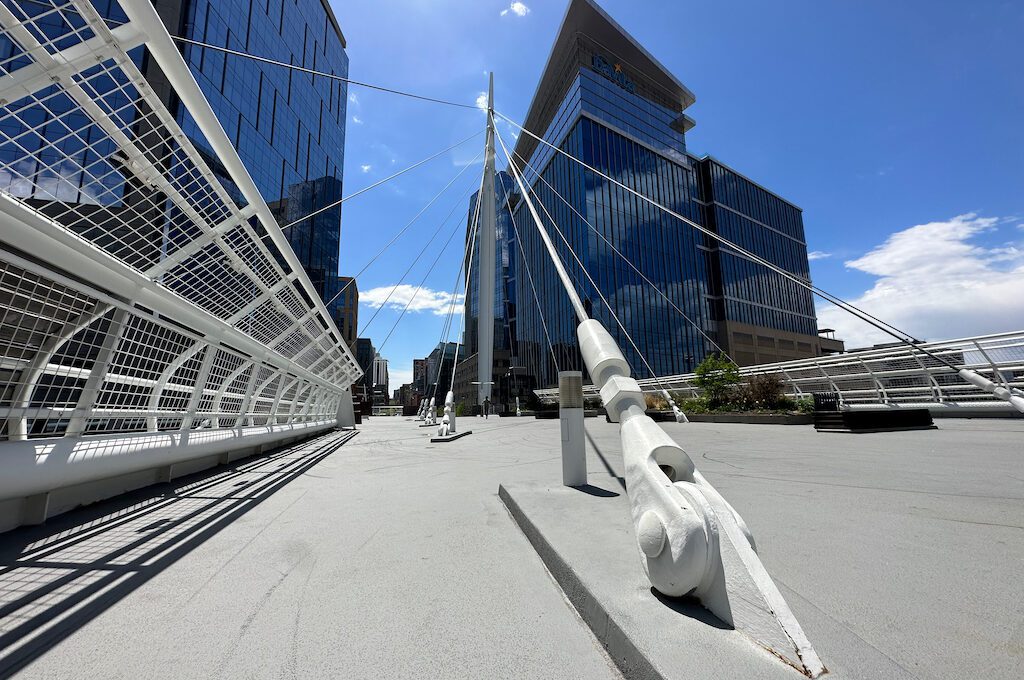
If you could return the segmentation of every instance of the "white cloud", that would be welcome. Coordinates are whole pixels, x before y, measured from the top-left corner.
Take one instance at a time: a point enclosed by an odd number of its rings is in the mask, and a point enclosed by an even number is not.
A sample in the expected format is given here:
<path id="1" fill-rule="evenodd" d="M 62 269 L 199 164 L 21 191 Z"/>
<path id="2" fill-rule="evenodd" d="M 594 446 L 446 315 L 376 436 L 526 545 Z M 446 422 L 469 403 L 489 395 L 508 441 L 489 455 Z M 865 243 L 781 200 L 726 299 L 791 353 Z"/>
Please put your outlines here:
<path id="1" fill-rule="evenodd" d="M 348 99 L 351 103 L 355 104 L 359 104 L 359 99 L 356 93 L 355 92 L 351 92 L 348 97 Z"/>
<path id="2" fill-rule="evenodd" d="M 524 17 L 530 12 L 530 8 L 522 2 L 516 1 L 511 2 L 510 6 L 500 12 L 500 16 L 505 16 L 510 13 L 520 17 Z"/>
<path id="3" fill-rule="evenodd" d="M 811 251 L 808 255 L 808 259 L 811 261 L 828 258 L 833 254 L 821 251 Z"/>
<path id="4" fill-rule="evenodd" d="M 373 167 L 369 164 L 364 164 L 360 166 L 360 168 L 363 173 L 368 173 L 372 168 Z"/>
<path id="5" fill-rule="evenodd" d="M 475 103 L 477 108 L 481 109 L 486 111 L 488 107 L 488 94 L 481 91 L 476 98 Z"/>
<path id="6" fill-rule="evenodd" d="M 945 221 L 919 225 L 894 233 L 883 243 L 861 257 L 844 263 L 847 267 L 878 277 L 873 286 L 850 302 L 921 340 L 939 340 L 1021 329 L 1024 325 L 1024 295 L 1020 295 L 1020 282 L 1024 276 L 1024 256 L 1019 243 L 995 248 L 985 247 L 975 242 L 978 236 L 995 231 L 1001 220 L 997 218 L 982 218 L 971 212 Z M 829 305 L 818 310 L 819 326 L 835 328 L 850 348 L 891 341 L 890 337 L 836 307 Z"/>
<path id="7" fill-rule="evenodd" d="M 411 367 L 395 368 L 389 364 L 389 386 L 391 390 L 393 390 L 405 384 L 411 383 L 413 378 L 413 372 Z"/>
<path id="8" fill-rule="evenodd" d="M 436 315 L 442 316 L 447 314 L 452 303 L 452 294 L 444 291 L 437 291 L 424 287 L 420 288 L 406 284 L 402 284 L 398 286 L 386 286 L 374 288 L 360 293 L 360 303 L 374 309 L 379 308 L 386 305 L 388 309 L 402 311 L 409 303 L 409 312 L 429 311 Z M 456 298 L 455 314 L 461 314 L 464 295 L 460 294 Z"/>
<path id="9" fill-rule="evenodd" d="M 358 116 L 353 114 L 352 118 L 352 122 L 355 124 L 362 124 L 363 120 Z"/>

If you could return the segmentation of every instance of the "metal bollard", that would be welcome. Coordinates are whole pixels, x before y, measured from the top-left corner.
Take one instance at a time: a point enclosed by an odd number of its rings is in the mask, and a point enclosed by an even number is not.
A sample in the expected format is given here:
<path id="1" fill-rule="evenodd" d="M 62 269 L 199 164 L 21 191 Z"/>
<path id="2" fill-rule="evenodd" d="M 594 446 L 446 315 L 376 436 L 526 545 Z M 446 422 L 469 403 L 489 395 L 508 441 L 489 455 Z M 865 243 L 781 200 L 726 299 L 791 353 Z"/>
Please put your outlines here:
<path id="1" fill-rule="evenodd" d="M 585 445 L 583 383 L 582 373 L 578 371 L 559 372 L 560 424 L 561 438 L 563 484 L 567 486 L 582 486 L 587 484 L 587 470 Z"/>

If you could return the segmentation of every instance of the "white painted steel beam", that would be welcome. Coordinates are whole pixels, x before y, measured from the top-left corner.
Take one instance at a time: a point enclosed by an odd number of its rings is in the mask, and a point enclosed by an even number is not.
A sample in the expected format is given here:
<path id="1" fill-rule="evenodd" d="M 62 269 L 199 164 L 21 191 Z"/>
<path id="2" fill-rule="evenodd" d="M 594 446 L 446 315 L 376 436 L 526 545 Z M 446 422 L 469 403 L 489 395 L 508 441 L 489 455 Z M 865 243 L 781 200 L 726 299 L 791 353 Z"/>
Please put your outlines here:
<path id="1" fill-rule="evenodd" d="M 146 45 L 151 55 L 155 59 L 208 142 L 223 164 L 227 172 L 249 204 L 255 206 L 259 220 L 293 272 L 303 272 L 302 267 L 248 172 L 241 161 L 213 111 L 149 0 L 122 0 L 121 5 L 129 20 L 149 36 Z M 357 371 L 353 381 L 359 377 L 358 365 L 347 348 L 329 312 L 306 276 L 302 275 L 300 280 L 308 295 L 339 342 L 341 350 Z"/>
<path id="2" fill-rule="evenodd" d="M 487 125 L 485 148 L 485 163 L 482 187 L 478 198 L 479 206 L 479 237 L 477 279 L 478 284 L 477 353 L 478 396 L 477 403 L 481 406 L 492 397 L 494 334 L 494 318 L 496 259 L 496 240 L 495 157 L 493 107 L 494 80 L 492 72 L 489 76 Z"/>

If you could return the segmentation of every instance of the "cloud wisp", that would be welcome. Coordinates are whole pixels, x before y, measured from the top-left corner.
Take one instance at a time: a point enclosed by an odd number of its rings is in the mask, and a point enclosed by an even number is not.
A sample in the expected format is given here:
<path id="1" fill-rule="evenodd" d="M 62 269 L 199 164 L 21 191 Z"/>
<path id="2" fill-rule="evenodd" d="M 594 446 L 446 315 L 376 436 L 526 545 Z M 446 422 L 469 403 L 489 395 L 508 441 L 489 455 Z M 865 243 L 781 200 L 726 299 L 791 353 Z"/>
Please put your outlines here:
<path id="1" fill-rule="evenodd" d="M 515 1 L 510 3 L 509 7 L 504 9 L 500 12 L 500 16 L 505 16 L 511 14 L 520 17 L 524 17 L 531 12 L 529 7 L 522 2 L 518 1 Z"/>
<path id="2" fill-rule="evenodd" d="M 808 253 L 808 261 L 813 261 L 829 258 L 833 255 L 831 253 L 820 251 L 812 251 Z"/>
<path id="3" fill-rule="evenodd" d="M 434 290 L 426 287 L 418 287 L 406 284 L 402 284 L 398 286 L 386 286 L 373 288 L 361 293 L 359 297 L 360 303 L 374 309 L 384 306 L 391 310 L 402 311 L 408 303 L 410 312 L 422 312 L 427 311 L 439 316 L 447 315 L 452 303 L 453 296 L 450 292 Z M 464 294 L 458 294 L 455 301 L 455 314 L 461 314 L 464 300 Z"/>
<path id="4" fill-rule="evenodd" d="M 986 247 L 978 243 L 979 236 L 993 233 L 1003 221 L 998 218 L 987 218 L 968 213 L 943 221 L 917 225 L 892 234 L 886 241 L 861 257 L 844 263 L 846 267 L 878 277 L 873 286 L 850 302 L 922 340 L 942 340 L 1024 328 L 1024 298 L 1019 291 L 1020 281 L 1024 275 L 1024 250 L 1017 244 L 1006 244 L 1001 247 Z M 889 337 L 834 306 L 828 305 L 818 309 L 819 326 L 835 328 L 850 348 L 891 341 Z"/>

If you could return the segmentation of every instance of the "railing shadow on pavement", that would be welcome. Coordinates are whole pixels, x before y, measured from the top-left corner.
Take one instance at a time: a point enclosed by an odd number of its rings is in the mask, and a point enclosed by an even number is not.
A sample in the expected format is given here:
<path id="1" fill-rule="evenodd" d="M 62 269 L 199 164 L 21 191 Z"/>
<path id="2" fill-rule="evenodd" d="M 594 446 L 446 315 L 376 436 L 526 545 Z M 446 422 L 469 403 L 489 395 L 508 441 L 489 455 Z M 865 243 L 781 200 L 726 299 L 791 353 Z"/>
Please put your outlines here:
<path id="1" fill-rule="evenodd" d="M 223 467 L 208 470 L 163 484 L 146 488 L 61 515 L 42 526 L 17 529 L 0 536 L 0 678 L 10 678 L 79 629 L 323 460 L 357 434 L 352 430 L 285 447 Z"/>

